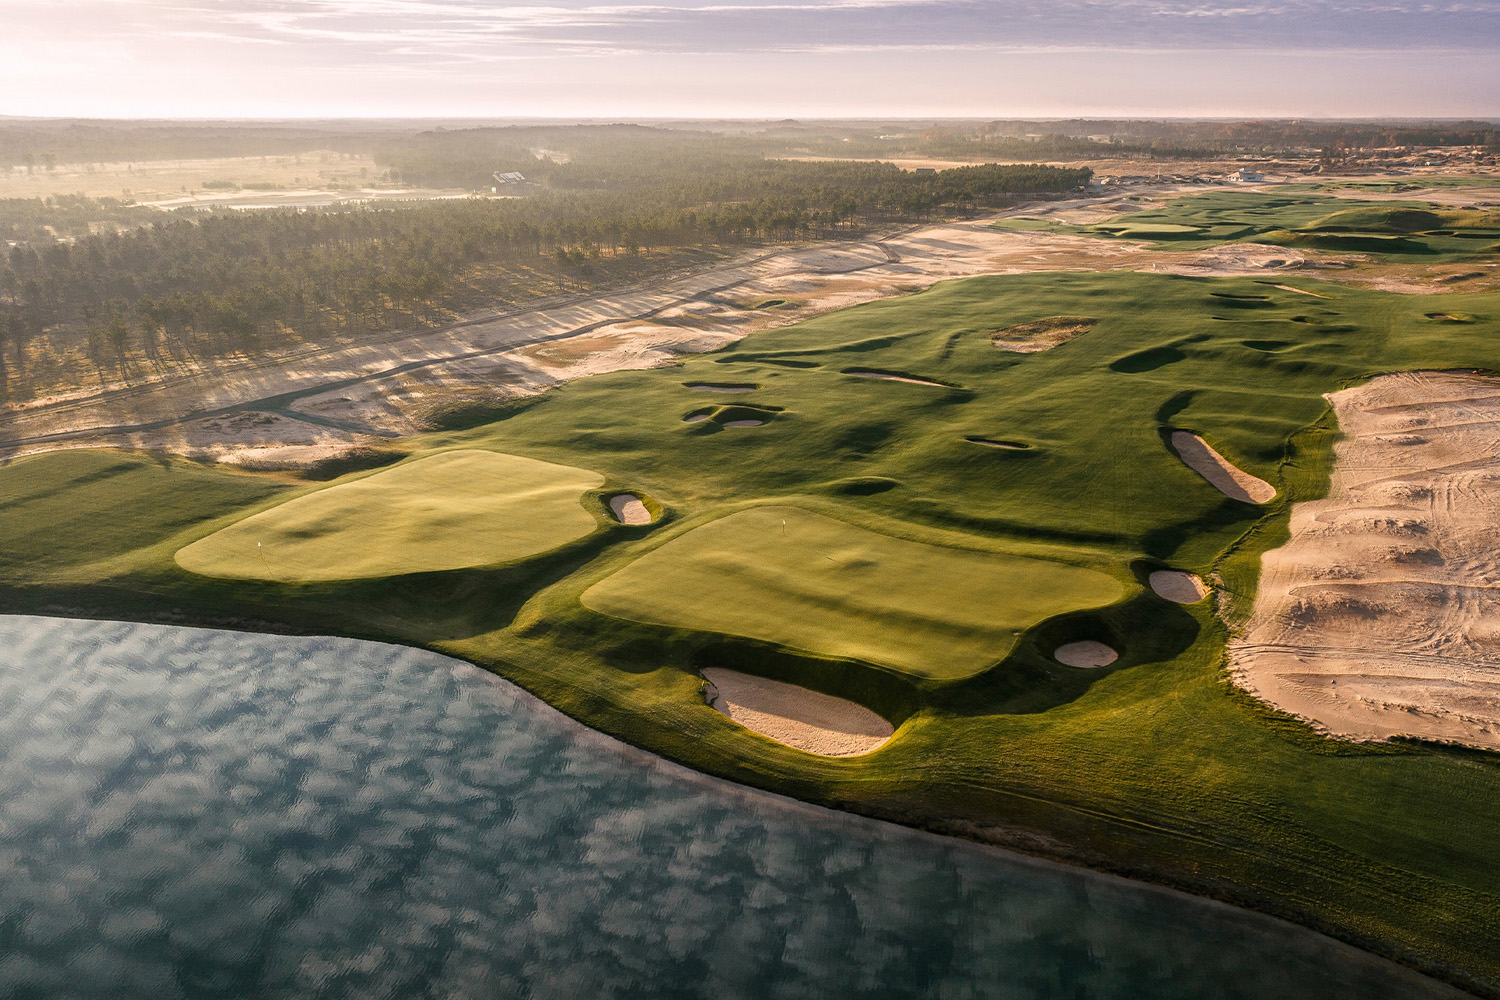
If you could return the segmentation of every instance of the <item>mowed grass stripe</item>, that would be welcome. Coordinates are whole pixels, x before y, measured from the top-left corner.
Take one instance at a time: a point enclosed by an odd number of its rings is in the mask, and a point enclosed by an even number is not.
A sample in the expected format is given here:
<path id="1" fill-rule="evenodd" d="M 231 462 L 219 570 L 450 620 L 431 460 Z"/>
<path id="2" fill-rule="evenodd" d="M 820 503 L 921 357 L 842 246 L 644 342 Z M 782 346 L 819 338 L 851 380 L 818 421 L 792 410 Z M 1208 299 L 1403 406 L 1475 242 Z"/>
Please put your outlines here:
<path id="1" fill-rule="evenodd" d="M 592 610 L 627 620 L 729 634 L 774 642 L 791 648 L 889 665 L 926 677 L 955 678 L 971 675 L 1003 659 L 1021 631 L 1055 614 L 1111 603 L 1123 594 L 1123 584 L 1102 572 L 1039 559 L 919 543 L 871 531 L 797 507 L 767 506 L 738 512 L 688 532 L 649 553 L 584 592 L 583 603 Z"/>
<path id="2" fill-rule="evenodd" d="M 603 485 L 603 476 L 587 470 L 489 451 L 465 450 L 439 454 L 294 499 L 236 523 L 179 550 L 175 562 L 191 572 L 213 577 L 302 582 L 361 579 L 510 563 L 548 552 L 591 533 L 598 523 L 579 503 L 582 492 Z"/>

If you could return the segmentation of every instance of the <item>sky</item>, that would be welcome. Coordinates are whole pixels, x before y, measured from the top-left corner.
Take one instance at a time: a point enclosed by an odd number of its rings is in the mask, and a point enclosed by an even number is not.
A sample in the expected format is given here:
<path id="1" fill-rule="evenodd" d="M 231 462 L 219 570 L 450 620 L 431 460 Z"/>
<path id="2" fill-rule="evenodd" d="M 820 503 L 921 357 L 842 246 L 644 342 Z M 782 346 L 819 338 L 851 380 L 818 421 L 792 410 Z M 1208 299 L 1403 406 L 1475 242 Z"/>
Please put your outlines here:
<path id="1" fill-rule="evenodd" d="M 1419 3 L 1408 0 L 623 0 L 566 0 L 512 4 L 482 0 L 0 0 L 0 114 L 99 117 L 987 117 L 1105 116 L 1500 117 L 1500 0 Z"/>

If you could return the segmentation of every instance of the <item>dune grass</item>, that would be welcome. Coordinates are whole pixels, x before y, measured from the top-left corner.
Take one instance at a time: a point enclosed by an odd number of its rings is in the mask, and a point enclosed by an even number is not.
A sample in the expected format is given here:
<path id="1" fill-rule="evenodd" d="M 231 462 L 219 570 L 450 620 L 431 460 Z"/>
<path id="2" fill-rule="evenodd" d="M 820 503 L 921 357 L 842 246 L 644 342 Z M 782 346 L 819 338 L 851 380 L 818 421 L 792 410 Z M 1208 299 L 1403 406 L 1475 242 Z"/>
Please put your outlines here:
<path id="1" fill-rule="evenodd" d="M 417 457 L 478 448 L 601 473 L 610 490 L 648 494 L 662 513 L 649 527 L 608 524 L 539 560 L 388 578 L 297 582 L 212 578 L 183 571 L 172 554 L 274 501 L 275 477 L 182 468 L 159 480 L 170 513 L 110 517 L 110 479 L 89 479 L 63 454 L 0 466 L 0 495 L 32 498 L 0 507 L 0 606 L 13 611 L 80 608 L 97 615 L 256 622 L 257 627 L 330 631 L 430 646 L 494 669 L 597 728 L 707 771 L 800 797 L 1032 850 L 1276 912 L 1494 996 L 1500 995 L 1500 755 L 1426 745 L 1339 743 L 1263 708 L 1228 685 L 1222 668 L 1226 631 L 1211 602 L 1179 607 L 1140 586 L 1151 569 L 1171 567 L 1222 578 L 1232 622 L 1254 593 L 1259 553 L 1285 539 L 1289 504 L 1323 494 L 1335 432 L 1323 394 L 1385 370 L 1500 367 L 1500 294 L 1405 296 L 1296 279 L 1204 279 L 1137 273 L 1069 273 L 971 278 L 761 334 L 669 369 L 603 375 L 562 386 L 506 421 L 407 441 Z M 857 530 L 931 546 L 1066 561 L 1133 583 L 1103 607 L 1083 601 L 1022 631 L 1003 658 L 969 676 L 927 676 L 792 637 L 626 619 L 589 609 L 587 592 L 636 575 L 668 594 L 688 552 L 746 509 L 796 507 Z M 800 684 L 873 707 L 899 726 L 894 739 L 869 756 L 825 761 L 747 732 L 703 703 L 698 667 L 720 666 Z M 1177 459 L 1166 442 L 1173 429 L 1200 434 L 1235 465 L 1279 489 L 1264 507 L 1228 499 Z M 735 404 L 776 414 L 765 426 L 742 431 L 681 418 L 709 401 L 683 383 L 754 384 Z M 1059 315 L 1094 318 L 1089 331 L 1049 351 L 1024 355 L 995 350 L 993 332 Z M 1123 655 L 1099 671 L 1066 669 L 1049 658 L 1058 643 L 1103 640 Z M 898 372 L 942 383 L 942 388 L 841 375 L 847 369 Z M 880 626 L 868 615 L 837 638 L 853 643 Z M 47 529 L 49 511 L 71 534 L 60 547 Z M 788 584 L 784 608 L 808 605 Z M 974 438 L 1025 447 L 977 447 Z M 911 579 L 911 590 L 950 585 Z"/>
<path id="2" fill-rule="evenodd" d="M 179 550 L 175 562 L 188 571 L 206 576 L 293 582 L 364 579 L 510 563 L 542 554 L 585 536 L 597 527 L 596 519 L 579 503 L 582 493 L 603 484 L 603 477 L 586 470 L 488 451 L 464 450 L 446 452 L 292 499 L 226 527 Z"/>
<path id="3" fill-rule="evenodd" d="M 966 677 L 1002 660 L 1022 631 L 1053 615 L 1110 603 L 1122 596 L 1125 587 L 1105 573 L 1052 561 L 915 542 L 860 528 L 801 508 L 777 505 L 747 509 L 697 528 L 652 551 L 584 592 L 584 606 L 624 619 L 760 639 L 794 649 L 894 666 L 924 677 Z"/>

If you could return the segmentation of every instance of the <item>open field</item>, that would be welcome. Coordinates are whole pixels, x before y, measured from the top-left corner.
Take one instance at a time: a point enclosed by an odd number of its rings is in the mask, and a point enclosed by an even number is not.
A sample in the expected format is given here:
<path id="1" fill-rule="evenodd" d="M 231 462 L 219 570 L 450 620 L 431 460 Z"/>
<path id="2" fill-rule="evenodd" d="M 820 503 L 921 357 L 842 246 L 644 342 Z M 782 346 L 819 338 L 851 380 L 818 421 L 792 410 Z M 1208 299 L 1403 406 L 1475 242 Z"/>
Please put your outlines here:
<path id="1" fill-rule="evenodd" d="M 895 666 L 920 676 L 949 679 L 968 676 L 1003 659 L 1023 631 L 1054 615 L 1113 603 L 1126 588 L 1104 573 L 1056 562 L 917 542 L 869 531 L 801 508 L 778 505 L 748 509 L 699 527 L 651 552 L 584 592 L 583 606 L 617 617 L 699 631 L 744 636 L 803 651 Z"/>
<path id="2" fill-rule="evenodd" d="M 58 164 L 52 171 L 38 165 L 29 172 L 19 168 L 0 173 L 0 198 L 39 198 L 76 194 L 92 197 L 124 198 L 144 204 L 163 202 L 169 207 L 221 200 L 234 192 L 250 188 L 258 197 L 295 203 L 295 195 L 311 192 L 351 192 L 371 187 L 382 171 L 370 156 L 324 150 L 298 154 L 120 162 Z"/>
<path id="3" fill-rule="evenodd" d="M 465 450 L 442 453 L 292 499 L 227 527 L 180 550 L 175 559 L 186 570 L 206 576 L 296 582 L 362 579 L 511 563 L 543 554 L 591 533 L 598 522 L 579 502 L 584 491 L 600 486 L 604 478 L 590 471 L 487 451 Z"/>
<path id="4" fill-rule="evenodd" d="M 1255 597 L 1260 554 L 1286 541 L 1291 507 L 1326 495 L 1336 430 L 1324 395 L 1388 370 L 1495 368 L 1500 294 L 1401 295 L 1358 289 L 1276 269 L 1234 278 L 1090 271 L 976 277 L 753 334 L 671 368 L 580 377 L 495 423 L 388 442 L 414 457 L 478 448 L 599 473 L 608 495 L 637 490 L 662 511 L 650 525 L 602 525 L 548 559 L 386 578 L 289 583 L 188 574 L 173 554 L 263 509 L 294 477 L 131 459 L 136 495 L 166 490 L 174 509 L 78 519 L 65 549 L 35 530 L 37 506 L 0 507 L 0 598 L 8 610 L 72 609 L 120 618 L 161 615 L 269 629 L 334 631 L 429 646 L 488 666 L 604 731 L 716 774 L 797 796 L 1104 868 L 1279 913 L 1493 996 L 1500 995 L 1500 871 L 1494 864 L 1500 820 L 1500 759 L 1486 752 L 1412 741 L 1363 745 L 1336 741 L 1232 688 L 1223 669 L 1230 632 L 1210 601 L 1177 604 L 1147 587 L 1151 572 L 1179 569 L 1209 580 L 1230 623 L 1243 623 Z M 1129 584 L 1112 604 L 1086 603 L 1024 629 L 1001 660 L 967 677 L 918 676 L 880 661 L 822 655 L 788 642 L 615 617 L 588 609 L 585 593 L 637 572 L 753 505 L 814 511 L 851 530 L 931 544 L 962 536 L 971 548 L 1040 559 L 1074 558 Z M 802 686 L 866 706 L 895 726 L 895 737 L 869 756 L 823 758 L 755 735 L 705 704 L 701 669 L 717 667 Z M 21 493 L 42 480 L 56 510 L 107 510 L 109 482 L 84 469 L 127 459 L 54 454 L 0 466 L 0 493 Z M 1230 499 L 1181 462 L 1169 443 L 1174 430 L 1199 435 L 1234 466 L 1277 489 L 1264 505 Z M 1058 316 L 1094 322 L 1071 340 L 1033 354 L 996 350 L 994 333 Z M 773 414 L 762 426 L 726 429 L 682 419 L 696 409 L 721 405 Z M 1097 670 L 1062 667 L 1052 654 L 1072 642 L 1100 642 L 1121 655 Z M 752 392 L 716 397 L 700 384 L 753 386 Z M 1096 237 L 1072 237 L 1097 247 L 1158 254 Z M 874 371 L 938 385 L 849 376 Z"/>

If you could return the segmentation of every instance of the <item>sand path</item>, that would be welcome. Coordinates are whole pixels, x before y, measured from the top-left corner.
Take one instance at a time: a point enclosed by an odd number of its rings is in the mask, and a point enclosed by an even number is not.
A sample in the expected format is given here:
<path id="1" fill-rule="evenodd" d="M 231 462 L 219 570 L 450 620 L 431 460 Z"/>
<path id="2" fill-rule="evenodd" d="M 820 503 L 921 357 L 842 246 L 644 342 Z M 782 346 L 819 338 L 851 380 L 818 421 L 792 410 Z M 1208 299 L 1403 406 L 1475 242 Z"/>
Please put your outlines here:
<path id="1" fill-rule="evenodd" d="M 1500 748 L 1500 487 L 1500 379 L 1464 374 L 1387 375 L 1329 396 L 1345 437 L 1337 444 L 1329 497 L 1294 505 L 1289 543 L 1263 556 L 1259 590 L 1248 626 L 1231 647 L 1232 670 L 1238 684 L 1275 706 L 1340 736 L 1382 739 L 1398 734 Z"/>
<path id="2" fill-rule="evenodd" d="M 1171 433 L 1171 443 L 1182 461 L 1227 496 L 1240 501 L 1259 504 L 1267 502 L 1275 497 L 1276 489 L 1268 483 L 1238 468 L 1226 459 L 1196 434 L 1178 430 Z"/>
<path id="3" fill-rule="evenodd" d="M 827 756 L 854 756 L 868 753 L 887 743 L 895 729 L 882 717 L 857 703 L 800 687 L 723 668 L 706 668 L 700 672 L 708 682 L 705 696 L 712 707 L 747 728 L 796 749 Z"/>

